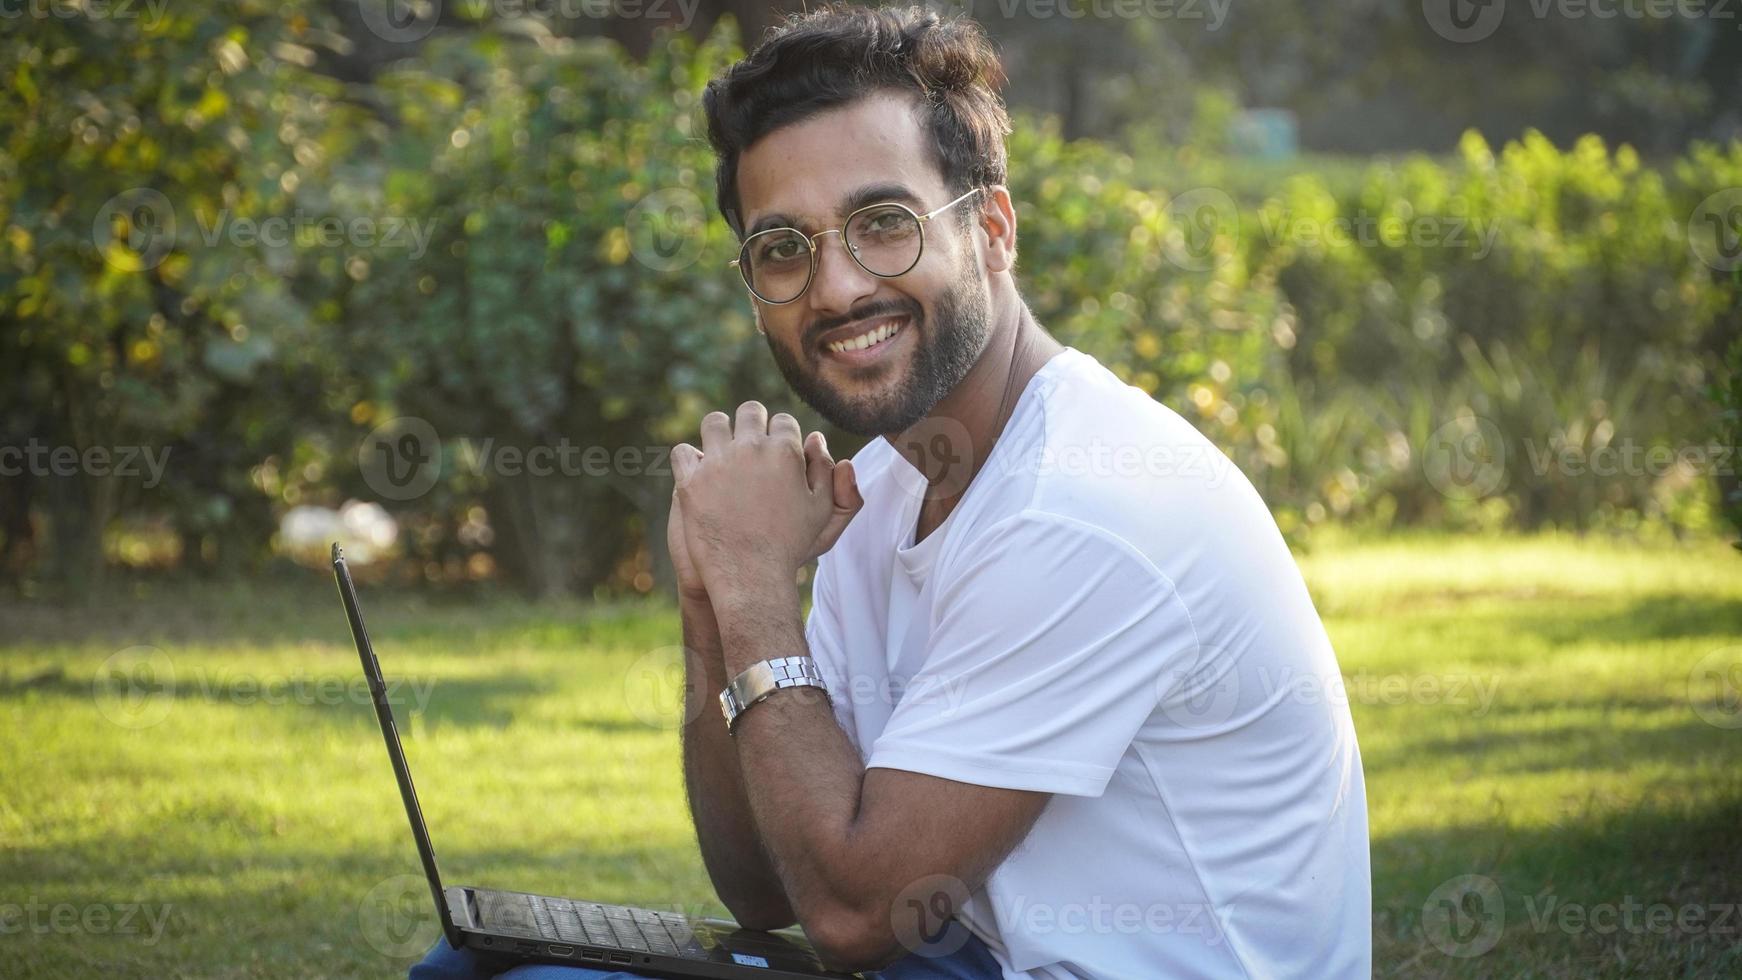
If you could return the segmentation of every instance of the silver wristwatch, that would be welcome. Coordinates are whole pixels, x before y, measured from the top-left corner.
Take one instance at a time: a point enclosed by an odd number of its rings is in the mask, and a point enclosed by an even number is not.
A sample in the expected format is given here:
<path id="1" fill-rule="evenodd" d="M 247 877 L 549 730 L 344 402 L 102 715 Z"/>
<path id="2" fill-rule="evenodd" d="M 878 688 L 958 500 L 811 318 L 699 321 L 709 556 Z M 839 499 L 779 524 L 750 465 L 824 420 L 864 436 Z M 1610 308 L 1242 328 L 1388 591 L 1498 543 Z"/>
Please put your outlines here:
<path id="1" fill-rule="evenodd" d="M 729 733 L 734 733 L 737 720 L 749 707 L 767 698 L 777 690 L 796 687 L 816 687 L 827 693 L 827 687 L 813 658 L 809 656 L 789 656 L 764 660 L 752 665 L 737 676 L 721 691 L 719 698 Z"/>

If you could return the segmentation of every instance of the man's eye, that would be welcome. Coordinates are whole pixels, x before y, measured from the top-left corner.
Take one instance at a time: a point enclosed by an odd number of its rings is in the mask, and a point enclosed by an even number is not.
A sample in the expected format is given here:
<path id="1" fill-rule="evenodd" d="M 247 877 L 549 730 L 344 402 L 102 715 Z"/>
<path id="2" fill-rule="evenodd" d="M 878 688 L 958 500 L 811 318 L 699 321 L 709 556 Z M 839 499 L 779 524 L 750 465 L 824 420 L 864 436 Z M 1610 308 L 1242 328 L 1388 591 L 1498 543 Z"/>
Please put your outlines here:
<path id="1" fill-rule="evenodd" d="M 803 256 L 805 250 L 801 242 L 794 238 L 784 238 L 767 244 L 759 253 L 759 260 L 772 262 L 789 261 Z"/>

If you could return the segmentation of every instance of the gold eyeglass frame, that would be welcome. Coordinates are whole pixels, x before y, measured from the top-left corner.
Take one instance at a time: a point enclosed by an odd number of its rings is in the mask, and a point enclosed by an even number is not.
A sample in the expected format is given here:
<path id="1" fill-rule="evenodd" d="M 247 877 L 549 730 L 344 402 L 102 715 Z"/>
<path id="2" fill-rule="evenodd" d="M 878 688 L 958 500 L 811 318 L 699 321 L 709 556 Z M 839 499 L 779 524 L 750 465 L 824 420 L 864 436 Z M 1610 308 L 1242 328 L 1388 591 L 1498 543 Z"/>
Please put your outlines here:
<path id="1" fill-rule="evenodd" d="M 869 274 L 879 278 L 890 279 L 904 275 L 916 267 L 924 252 L 926 223 L 934 217 L 952 208 L 985 188 L 983 185 L 974 187 L 954 200 L 924 214 L 920 214 L 904 204 L 894 201 L 878 202 L 866 205 L 851 212 L 838 228 L 825 229 L 813 235 L 805 235 L 801 230 L 785 226 L 765 229 L 744 239 L 739 250 L 739 257 L 729 262 L 729 267 L 737 268 L 746 287 L 757 301 L 770 306 L 788 305 L 803 298 L 815 278 L 820 250 L 816 241 L 828 233 L 841 235 L 841 243 L 856 265 Z M 846 241 L 844 231 L 856 217 L 865 212 L 886 207 L 896 207 L 906 212 L 916 220 L 920 237 L 918 250 L 912 263 L 900 272 L 886 275 L 866 267 L 851 244 Z M 743 260 L 751 243 L 763 236 L 788 232 L 806 240 L 810 262 L 806 282 L 792 299 L 779 302 L 767 300 L 751 285 L 749 272 Z"/>

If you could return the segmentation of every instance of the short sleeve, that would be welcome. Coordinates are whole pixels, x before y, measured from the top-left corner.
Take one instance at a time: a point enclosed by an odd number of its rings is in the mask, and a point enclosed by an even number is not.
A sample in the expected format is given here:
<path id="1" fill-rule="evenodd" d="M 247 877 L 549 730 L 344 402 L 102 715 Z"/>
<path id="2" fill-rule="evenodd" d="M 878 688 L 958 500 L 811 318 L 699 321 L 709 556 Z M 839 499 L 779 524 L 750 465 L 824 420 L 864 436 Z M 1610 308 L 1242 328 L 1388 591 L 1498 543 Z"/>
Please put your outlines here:
<path id="1" fill-rule="evenodd" d="M 836 598 L 831 557 L 827 554 L 819 558 L 812 584 L 812 603 L 805 625 L 806 645 L 830 691 L 845 690 L 843 679 L 847 674 L 846 651 L 843 641 L 839 606 Z M 851 740 L 856 740 L 851 699 L 835 696 L 834 701 L 836 720 Z"/>
<path id="2" fill-rule="evenodd" d="M 1189 615 L 1168 578 L 1127 542 L 1098 527 L 1055 515 L 1027 511 L 999 522 L 940 567 L 926 659 L 870 752 L 867 766 L 914 771 L 978 785 L 1099 797 L 1134 738 L 1160 702 L 1164 679 L 1197 656 L 1197 640 Z"/>

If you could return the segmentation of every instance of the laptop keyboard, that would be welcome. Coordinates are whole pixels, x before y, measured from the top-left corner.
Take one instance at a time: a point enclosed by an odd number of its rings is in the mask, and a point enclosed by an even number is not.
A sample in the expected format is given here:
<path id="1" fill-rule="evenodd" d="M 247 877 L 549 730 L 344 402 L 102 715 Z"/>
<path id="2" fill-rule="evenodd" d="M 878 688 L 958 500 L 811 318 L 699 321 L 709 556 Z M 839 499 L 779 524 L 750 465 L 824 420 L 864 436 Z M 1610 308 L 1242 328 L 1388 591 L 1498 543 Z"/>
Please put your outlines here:
<path id="1" fill-rule="evenodd" d="M 575 943 L 673 955 L 689 951 L 694 945 L 690 928 L 682 914 L 527 895 L 533 919 L 544 938 Z"/>

